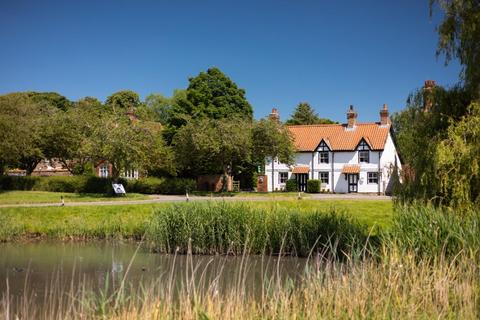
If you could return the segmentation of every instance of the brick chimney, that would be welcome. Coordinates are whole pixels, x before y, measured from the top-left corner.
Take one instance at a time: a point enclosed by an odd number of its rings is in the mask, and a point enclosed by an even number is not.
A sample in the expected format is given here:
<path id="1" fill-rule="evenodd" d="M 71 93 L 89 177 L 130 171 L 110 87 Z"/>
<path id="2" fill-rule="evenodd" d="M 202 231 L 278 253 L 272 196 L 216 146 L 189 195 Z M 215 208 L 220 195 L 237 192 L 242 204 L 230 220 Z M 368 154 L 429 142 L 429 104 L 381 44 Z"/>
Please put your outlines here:
<path id="1" fill-rule="evenodd" d="M 349 109 L 347 112 L 347 128 L 351 128 L 350 129 L 354 128 L 356 124 L 357 114 L 354 110 L 354 109 L 353 105 L 350 105 Z"/>
<path id="2" fill-rule="evenodd" d="M 423 95 L 424 104 L 423 108 L 424 112 L 429 112 L 433 106 L 433 97 L 432 95 L 434 87 L 435 89 L 436 84 L 434 80 L 427 80 L 424 82 Z"/>
<path id="3" fill-rule="evenodd" d="M 277 108 L 272 108 L 272 110 L 270 114 L 269 115 L 269 119 L 279 122 L 280 120 L 280 116 L 278 111 Z"/>
<path id="4" fill-rule="evenodd" d="M 382 109 L 380 111 L 380 123 L 382 126 L 386 126 L 386 125 L 390 124 L 389 114 L 388 109 L 388 105 L 386 104 L 384 104 Z"/>

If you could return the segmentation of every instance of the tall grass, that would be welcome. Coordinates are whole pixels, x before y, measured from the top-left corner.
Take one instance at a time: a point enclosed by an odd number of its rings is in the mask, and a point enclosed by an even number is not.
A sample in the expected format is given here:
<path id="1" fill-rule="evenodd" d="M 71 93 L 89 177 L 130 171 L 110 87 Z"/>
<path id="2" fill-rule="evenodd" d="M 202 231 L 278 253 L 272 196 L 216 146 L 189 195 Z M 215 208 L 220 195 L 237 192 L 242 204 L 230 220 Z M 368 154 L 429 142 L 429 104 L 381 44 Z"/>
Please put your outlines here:
<path id="1" fill-rule="evenodd" d="M 451 257 L 464 252 L 476 258 L 480 261 L 480 211 L 473 210 L 460 212 L 454 211 L 448 208 L 440 208 L 427 205 L 411 205 L 409 206 L 398 206 L 394 212 L 393 223 L 391 228 L 388 234 L 384 235 L 383 241 L 387 242 L 392 247 L 409 252 L 414 252 L 417 257 L 425 258 L 437 256 L 442 256 Z"/>
<path id="2" fill-rule="evenodd" d="M 146 237 L 151 243 L 155 251 L 170 253 L 176 252 L 186 253 L 190 245 L 193 254 L 242 254 L 246 247 L 250 253 L 259 254 L 263 253 L 272 254 L 286 253 L 298 256 L 306 256 L 313 250 L 324 250 L 329 247 L 334 248 L 336 253 L 346 253 L 360 250 L 367 240 L 368 230 L 345 212 L 333 208 L 325 211 L 315 210 L 307 212 L 301 212 L 297 210 L 274 207 L 270 209 L 257 208 L 241 203 L 219 202 L 174 205 L 156 210 L 147 229 Z"/>
<path id="3" fill-rule="evenodd" d="M 479 311 L 478 265 L 464 254 L 457 256 L 454 264 L 447 259 L 439 259 L 434 262 L 415 259 L 413 252 L 398 259 L 371 260 L 339 262 L 335 260 L 313 259 L 299 282 L 281 278 L 277 273 L 265 278 L 258 285 L 260 290 L 252 291 L 247 286 L 248 260 L 238 265 L 238 277 L 225 289 L 219 281 L 224 271 L 219 269 L 216 277 L 207 281 L 204 276 L 207 265 L 202 268 L 192 263 L 188 263 L 184 273 L 176 273 L 168 269 L 163 276 L 146 285 L 133 287 L 122 281 L 112 291 L 109 282 L 101 292 L 92 290 L 88 283 L 80 277 L 78 283 L 73 283 L 66 292 L 62 292 L 60 283 L 56 280 L 47 285 L 45 297 L 40 297 L 41 304 L 35 303 L 34 291 L 28 291 L 20 297 L 13 297 L 4 292 L 0 305 L 0 317 L 7 319 L 224 319 L 478 319 Z M 183 274 L 179 282 L 174 277 Z"/>

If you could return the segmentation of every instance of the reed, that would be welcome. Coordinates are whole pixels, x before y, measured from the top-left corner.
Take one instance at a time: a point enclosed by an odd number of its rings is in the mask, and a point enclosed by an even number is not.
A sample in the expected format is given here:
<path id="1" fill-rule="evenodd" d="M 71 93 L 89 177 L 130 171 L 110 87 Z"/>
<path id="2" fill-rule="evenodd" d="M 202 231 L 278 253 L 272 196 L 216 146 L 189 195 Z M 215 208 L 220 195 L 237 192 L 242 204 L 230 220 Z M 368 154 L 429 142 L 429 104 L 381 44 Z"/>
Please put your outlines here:
<path id="1" fill-rule="evenodd" d="M 337 256 L 361 250 L 367 241 L 369 232 L 368 228 L 358 222 L 345 211 L 332 208 L 325 210 L 314 210 L 303 212 L 298 210 L 275 207 L 269 209 L 254 207 L 242 203 L 220 202 L 179 204 L 157 209 L 148 225 L 146 236 L 155 252 L 172 253 L 176 251 L 186 254 L 190 245 L 193 254 L 242 254 L 246 247 L 253 254 L 280 254 L 281 252 L 297 256 L 307 256 L 312 251 L 324 251 L 335 252 Z"/>
<path id="2" fill-rule="evenodd" d="M 14 298 L 4 291 L 0 306 L 0 317 L 7 319 L 420 319 L 479 319 L 479 267 L 467 254 L 460 254 L 452 260 L 442 256 L 432 259 L 417 259 L 414 252 L 405 253 L 401 256 L 393 255 L 379 261 L 368 259 L 361 261 L 352 259 L 345 262 L 319 257 L 313 257 L 301 278 L 297 281 L 274 274 L 264 277 L 257 291 L 249 290 L 247 277 L 249 265 L 248 255 L 238 266 L 237 280 L 225 289 L 219 281 L 224 271 L 220 268 L 216 277 L 208 280 L 204 277 L 208 264 L 201 267 L 188 262 L 181 279 L 175 279 L 174 272 L 167 272 L 156 280 L 144 286 L 132 286 L 124 282 L 126 275 L 115 288 L 111 282 L 107 282 L 104 289 L 95 292 L 79 275 L 77 283 L 72 282 L 69 290 L 63 292 L 58 277 L 47 284 L 41 305 L 34 302 L 37 298 L 27 285 L 26 294 Z M 391 248 L 384 248 L 387 255 L 392 253 Z M 178 267 L 172 262 L 172 269 Z"/>

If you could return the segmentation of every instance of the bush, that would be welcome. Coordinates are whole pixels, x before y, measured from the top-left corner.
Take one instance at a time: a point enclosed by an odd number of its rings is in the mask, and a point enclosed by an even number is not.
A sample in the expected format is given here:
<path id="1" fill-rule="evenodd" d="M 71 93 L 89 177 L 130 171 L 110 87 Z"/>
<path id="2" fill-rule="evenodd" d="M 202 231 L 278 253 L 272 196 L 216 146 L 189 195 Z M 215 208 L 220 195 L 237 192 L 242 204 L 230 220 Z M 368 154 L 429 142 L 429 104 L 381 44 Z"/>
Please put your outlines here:
<path id="1" fill-rule="evenodd" d="M 297 192 L 298 190 L 297 181 L 293 179 L 286 181 L 286 185 L 285 190 L 288 192 Z"/>
<path id="2" fill-rule="evenodd" d="M 315 179 L 311 179 L 307 181 L 307 192 L 310 193 L 319 193 L 320 191 L 320 180 Z"/>
<path id="3" fill-rule="evenodd" d="M 157 209 L 147 227 L 147 238 L 152 244 L 155 251 L 173 253 L 177 251 L 184 253 L 188 252 L 190 246 L 193 254 L 242 254 L 245 249 L 254 254 L 269 253 L 273 254 L 284 253 L 307 257 L 311 249 L 333 254 L 338 257 L 361 249 L 367 241 L 366 228 L 358 223 L 343 212 L 332 209 L 325 211 L 300 212 L 296 210 L 280 209 L 276 207 L 269 209 L 253 208 L 243 203 L 211 202 L 203 203 L 175 204 L 168 207 Z"/>
<path id="4" fill-rule="evenodd" d="M 25 190 L 59 192 L 91 193 L 106 194 L 112 194 L 112 179 L 89 176 L 60 176 L 42 177 L 32 176 L 20 177 L 0 176 L 0 190 Z M 123 184 L 127 192 L 135 193 L 154 194 L 184 194 L 186 189 L 190 191 L 195 190 L 196 185 L 195 181 L 191 179 L 175 178 L 155 178 L 151 177 L 134 180 L 119 179 L 118 182 Z"/>

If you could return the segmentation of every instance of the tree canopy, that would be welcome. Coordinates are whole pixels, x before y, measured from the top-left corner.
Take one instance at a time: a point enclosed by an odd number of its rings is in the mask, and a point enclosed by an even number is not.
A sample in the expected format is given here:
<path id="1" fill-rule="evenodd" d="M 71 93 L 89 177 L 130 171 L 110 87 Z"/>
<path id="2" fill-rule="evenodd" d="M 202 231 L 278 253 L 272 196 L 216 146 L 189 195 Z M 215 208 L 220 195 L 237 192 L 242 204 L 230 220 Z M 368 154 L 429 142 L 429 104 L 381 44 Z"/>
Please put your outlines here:
<path id="1" fill-rule="evenodd" d="M 245 90 L 238 88 L 238 86 L 218 68 L 213 67 L 195 77 L 189 79 L 189 85 L 186 91 L 186 95 L 176 101 L 170 113 L 170 124 L 177 128 L 185 124 L 190 119 L 206 118 L 217 119 L 236 117 L 246 118 L 252 121 L 253 112 L 252 108 L 245 96 Z"/>
<path id="2" fill-rule="evenodd" d="M 106 100 L 105 104 L 113 109 L 114 112 L 125 111 L 133 109 L 139 106 L 141 102 L 138 94 L 131 90 L 123 90 L 115 93 L 109 96 Z"/>
<path id="3" fill-rule="evenodd" d="M 295 125 L 299 125 L 322 124 L 331 124 L 336 123 L 329 119 L 324 118 L 320 118 L 313 108 L 307 102 L 302 102 L 298 104 L 290 118 L 286 122 L 286 124 Z"/>
<path id="4" fill-rule="evenodd" d="M 439 4 L 444 13 L 444 18 L 437 29 L 439 37 L 438 44 L 437 55 L 444 54 L 446 58 L 446 64 L 454 58 L 457 58 L 463 67 L 461 76 L 465 80 L 467 88 L 474 91 L 477 98 L 480 97 L 480 29 L 479 25 L 480 17 L 480 1 L 476 0 L 430 0 L 430 8 L 432 14 L 435 4 Z"/>

